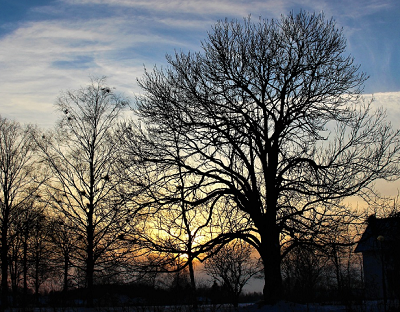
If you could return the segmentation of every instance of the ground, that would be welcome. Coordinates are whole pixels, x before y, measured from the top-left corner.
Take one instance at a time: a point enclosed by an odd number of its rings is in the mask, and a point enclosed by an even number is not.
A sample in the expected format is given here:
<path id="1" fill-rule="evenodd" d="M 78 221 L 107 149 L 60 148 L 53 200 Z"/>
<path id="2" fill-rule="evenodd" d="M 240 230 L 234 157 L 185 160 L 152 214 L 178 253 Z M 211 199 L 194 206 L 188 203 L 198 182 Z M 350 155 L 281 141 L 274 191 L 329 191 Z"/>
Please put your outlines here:
<path id="1" fill-rule="evenodd" d="M 32 308 L 26 310 L 12 309 L 6 311 L 8 312 L 20 312 L 24 311 L 35 312 L 345 312 L 349 311 L 356 312 L 374 312 L 399 311 L 399 302 L 388 302 L 385 309 L 383 302 L 374 301 L 366 302 L 359 305 L 338 305 L 316 304 L 300 304 L 282 301 L 274 305 L 267 305 L 261 306 L 258 304 L 251 303 L 247 304 L 240 304 L 238 309 L 236 309 L 231 305 L 200 305 L 197 310 L 190 306 L 137 306 L 115 307 L 97 307 L 93 308 L 77 307 L 72 307 L 68 308 L 64 307 Z"/>

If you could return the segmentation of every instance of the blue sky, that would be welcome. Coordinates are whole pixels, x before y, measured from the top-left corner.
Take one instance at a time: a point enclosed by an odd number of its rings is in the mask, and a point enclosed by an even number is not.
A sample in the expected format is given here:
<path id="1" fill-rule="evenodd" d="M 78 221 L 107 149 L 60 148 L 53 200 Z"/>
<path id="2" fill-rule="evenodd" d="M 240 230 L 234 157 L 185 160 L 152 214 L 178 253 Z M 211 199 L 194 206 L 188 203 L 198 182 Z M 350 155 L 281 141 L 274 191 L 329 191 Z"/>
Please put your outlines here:
<path id="1" fill-rule="evenodd" d="M 143 75 L 143 66 L 151 68 L 155 65 L 165 65 L 165 54 L 175 50 L 200 51 L 200 40 L 205 39 L 212 25 L 219 19 L 242 19 L 250 14 L 255 18 L 276 18 L 291 11 L 297 12 L 301 9 L 319 12 L 324 11 L 327 18 L 333 17 L 343 30 L 348 41 L 348 50 L 370 77 L 365 86 L 365 93 L 375 93 L 378 103 L 395 112 L 391 116 L 400 116 L 400 0 L 394 0 L 227 0 L 2 0 L 0 14 L 0 115 L 26 123 L 34 123 L 44 128 L 51 127 L 57 118 L 53 105 L 60 91 L 77 88 L 88 83 L 90 76 L 107 76 L 109 84 L 129 97 L 140 91 L 135 80 Z"/>

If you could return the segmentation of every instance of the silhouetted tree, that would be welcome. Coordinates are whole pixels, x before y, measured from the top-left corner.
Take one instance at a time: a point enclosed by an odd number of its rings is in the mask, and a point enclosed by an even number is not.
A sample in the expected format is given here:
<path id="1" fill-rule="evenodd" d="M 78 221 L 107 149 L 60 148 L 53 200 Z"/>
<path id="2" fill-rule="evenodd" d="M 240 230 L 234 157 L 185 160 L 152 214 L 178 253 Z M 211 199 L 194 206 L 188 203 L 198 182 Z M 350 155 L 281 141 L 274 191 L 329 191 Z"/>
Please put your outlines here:
<path id="1" fill-rule="evenodd" d="M 344 295 L 348 294 L 350 284 L 355 284 L 356 280 L 354 277 L 354 267 L 360 259 L 352 253 L 359 238 L 360 219 L 359 212 L 342 204 L 338 203 L 338 206 L 331 205 L 319 207 L 318 213 L 311 216 L 308 220 L 304 219 L 296 225 L 296 235 L 288 235 L 281 241 L 284 271 L 285 284 L 287 293 L 296 296 L 302 300 L 313 300 L 314 293 L 313 288 L 318 287 L 322 289 L 324 287 Z M 309 280 L 301 281 L 301 278 L 309 276 Z M 309 283 L 310 287 L 303 287 L 303 285 Z"/>
<path id="2" fill-rule="evenodd" d="M 235 307 L 238 307 L 238 300 L 243 288 L 252 277 L 262 272 L 262 263 L 251 254 L 255 250 L 248 244 L 239 240 L 234 240 L 220 248 L 217 252 L 213 252 L 210 258 L 207 259 L 204 264 L 204 270 L 209 275 L 220 282 L 220 284 L 227 288 L 231 298 L 231 300 Z"/>
<path id="3" fill-rule="evenodd" d="M 52 278 L 54 274 L 54 269 L 50 260 L 54 251 L 49 243 L 49 233 L 50 235 L 49 219 L 44 209 L 40 208 L 35 211 L 36 212 L 32 221 L 32 229 L 29 241 L 29 272 L 29 277 L 32 281 L 36 298 L 38 300 L 41 285 L 48 279 Z"/>
<path id="4" fill-rule="evenodd" d="M 38 187 L 40 185 L 36 169 L 35 156 L 35 145 L 31 138 L 30 133 L 31 129 L 27 127 L 22 127 L 19 123 L 5 119 L 0 116 L 0 227 L 1 251 L 0 255 L 1 265 L 1 309 L 5 309 L 8 304 L 8 287 L 9 249 L 10 237 L 9 237 L 11 226 L 18 217 L 18 213 L 22 211 L 22 206 L 36 196 Z"/>
<path id="5" fill-rule="evenodd" d="M 14 301 L 23 304 L 28 304 L 28 290 L 34 291 L 37 294 L 42 283 L 53 275 L 50 259 L 53 252 L 48 243 L 48 225 L 45 205 L 36 198 L 32 198 L 23 205 L 17 208 L 19 211 L 15 215 L 14 221 L 10 229 L 10 238 L 13 238 L 10 242 L 9 261 L 9 268 L 14 299 Z M 18 299 L 19 288 L 23 288 L 23 297 Z"/>
<path id="6" fill-rule="evenodd" d="M 92 79 L 91 85 L 76 91 L 68 91 L 59 97 L 56 105 L 62 116 L 55 132 L 35 136 L 42 153 L 42 157 L 46 162 L 52 177 L 47 185 L 49 198 L 55 208 L 64 218 L 61 222 L 70 225 L 80 239 L 75 245 L 74 264 L 84 270 L 86 277 L 86 284 L 88 291 L 88 305 L 92 304 L 92 293 L 96 265 L 99 269 L 113 264 L 123 251 L 120 247 L 119 233 L 130 221 L 131 212 L 127 207 L 125 197 L 118 189 L 122 187 L 119 169 L 119 148 L 118 141 L 115 136 L 114 127 L 121 116 L 121 112 L 127 106 L 128 101 L 115 93 L 112 89 L 105 84 L 105 78 Z"/>
<path id="7" fill-rule="evenodd" d="M 306 230 L 305 224 L 316 220 L 319 225 L 324 214 L 344 198 L 369 191 L 372 182 L 377 179 L 393 179 L 398 177 L 399 133 L 386 123 L 384 111 L 379 110 L 371 114 L 370 106 L 360 100 L 363 84 L 367 78 L 354 63 L 353 58 L 345 55 L 346 41 L 341 30 L 337 29 L 334 21 L 325 19 L 324 15 L 301 12 L 283 17 L 279 20 L 260 20 L 255 23 L 246 18 L 243 23 L 235 21 L 221 21 L 214 26 L 207 39 L 202 43 L 203 53 L 179 53 L 166 57 L 171 67 L 147 72 L 139 83 L 145 93 L 137 98 L 137 112 L 142 123 L 138 128 L 142 133 L 142 139 L 132 146 L 144 166 L 157 165 L 159 175 L 165 173 L 164 183 L 171 181 L 171 169 L 180 167 L 184 176 L 191 179 L 191 188 L 196 187 L 203 198 L 194 200 L 191 205 L 214 201 L 230 202 L 253 222 L 250 228 L 237 234 L 255 247 L 263 260 L 265 276 L 264 300 L 271 304 L 282 298 L 282 280 L 280 267 L 283 256 L 281 246 L 283 239 L 286 251 L 290 251 L 290 244 L 298 245 L 297 229 Z M 179 158 L 174 152 L 177 145 L 183 152 Z M 317 235 L 318 226 L 313 226 L 313 233 Z"/>
<path id="8" fill-rule="evenodd" d="M 191 296 L 190 300 L 193 305 L 197 307 L 196 297 L 195 262 L 202 254 L 203 247 L 201 241 L 203 236 L 208 234 L 208 225 L 210 218 L 207 211 L 188 207 L 183 200 L 179 203 L 172 203 L 169 205 L 163 205 L 155 215 L 146 219 L 146 225 L 144 230 L 139 236 L 141 240 L 141 245 L 148 250 L 152 257 L 158 258 L 157 262 L 151 266 L 147 263 L 143 263 L 149 266 L 150 271 L 160 271 L 173 272 L 177 277 L 181 276 L 179 271 L 187 271 L 189 277 Z M 178 187 L 178 192 L 181 192 L 182 187 Z M 183 193 L 181 197 L 186 197 Z"/>
<path id="9" fill-rule="evenodd" d="M 152 187 L 149 188 L 152 198 L 152 207 L 151 211 L 158 211 L 147 218 L 142 233 L 139 234 L 143 247 L 146 246 L 153 255 L 159 258 L 157 269 L 160 269 L 160 265 L 167 271 L 174 271 L 177 277 L 180 270 L 188 270 L 188 274 L 190 278 L 191 301 L 197 308 L 196 295 L 196 285 L 194 267 L 194 262 L 204 253 L 202 241 L 206 240 L 210 233 L 210 223 L 213 210 L 206 206 L 196 207 L 191 206 L 188 202 L 199 196 L 195 188 L 186 187 L 185 183 L 190 183 L 190 180 L 184 178 L 182 174 L 178 174 L 173 184 L 177 187 L 169 188 L 163 188 L 159 191 L 151 193 Z M 171 201 L 158 201 L 160 191 L 164 198 L 170 197 Z M 180 157 L 180 151 L 176 150 L 176 157 Z M 181 168 L 176 168 L 179 172 Z"/>
<path id="10" fill-rule="evenodd" d="M 53 251 L 54 253 L 51 259 L 56 267 L 62 267 L 62 287 L 64 296 L 68 290 L 70 283 L 70 271 L 73 257 L 76 251 L 79 240 L 78 235 L 74 229 L 73 223 L 65 219 L 63 215 L 59 214 L 51 218 L 49 223 L 50 231 L 49 235 L 50 243 L 53 247 Z"/>
<path id="11" fill-rule="evenodd" d="M 327 263 L 326 258 L 324 258 L 319 250 L 315 248 L 304 248 L 298 247 L 293 249 L 291 253 L 282 261 L 282 271 L 286 288 L 285 290 L 289 299 L 299 302 L 315 302 L 317 294 L 321 292 L 322 288 L 326 286 L 326 279 Z"/>
<path id="12" fill-rule="evenodd" d="M 233 233 L 244 227 L 247 231 L 247 218 L 227 203 L 221 200 L 204 200 L 204 190 L 198 188 L 196 177 L 182 168 L 179 162 L 174 166 L 169 165 L 165 167 L 160 163 L 152 164 L 147 162 L 141 167 L 141 160 L 135 155 L 136 149 L 147 148 L 137 140 L 140 130 L 136 125 L 126 124 L 121 127 L 121 144 L 125 146 L 124 153 L 127 176 L 131 179 L 130 184 L 143 184 L 142 192 L 138 197 L 142 205 L 146 207 L 145 212 L 148 216 L 143 219 L 142 231 L 136 236 L 143 249 L 148 251 L 151 256 L 148 261 L 141 264 L 149 271 L 173 272 L 179 275 L 179 270 L 187 270 L 190 278 L 191 300 L 196 307 L 196 286 L 194 265 L 195 261 L 202 261 L 211 256 L 216 249 L 216 245 L 224 244 L 234 238 L 230 235 L 214 240 L 221 232 Z M 169 151 L 171 157 L 178 159 L 185 157 L 186 150 L 179 145 L 179 134 L 175 134 L 177 146 Z"/>
<path id="13" fill-rule="evenodd" d="M 361 288 L 361 261 L 360 254 L 354 253 L 355 246 L 361 237 L 361 223 L 359 213 L 351 211 L 347 209 L 343 209 L 337 215 L 332 217 L 326 227 L 325 233 L 321 237 L 321 244 L 323 246 L 318 249 L 323 253 L 323 257 L 333 270 L 336 284 L 336 288 L 340 299 L 344 302 L 347 300 L 354 300 L 354 291 Z"/>

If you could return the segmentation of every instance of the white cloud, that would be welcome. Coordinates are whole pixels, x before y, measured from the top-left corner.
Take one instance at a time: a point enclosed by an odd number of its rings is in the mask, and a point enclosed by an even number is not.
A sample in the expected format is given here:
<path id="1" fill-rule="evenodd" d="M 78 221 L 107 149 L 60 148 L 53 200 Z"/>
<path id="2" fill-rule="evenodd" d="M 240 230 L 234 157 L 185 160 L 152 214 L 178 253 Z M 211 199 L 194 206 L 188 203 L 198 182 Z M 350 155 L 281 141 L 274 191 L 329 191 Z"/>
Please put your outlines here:
<path id="1" fill-rule="evenodd" d="M 264 0 L 249 1 L 233 0 L 173 0 L 169 1 L 155 0 L 59 0 L 55 6 L 41 7 L 37 10 L 44 14 L 59 18 L 24 22 L 13 32 L 0 38 L 0 79 L 1 113 L 25 122 L 32 122 L 48 126 L 50 118 L 45 118 L 47 112 L 51 112 L 56 98 L 60 90 L 75 89 L 87 83 L 89 75 L 109 77 L 109 83 L 129 95 L 138 91 L 135 78 L 143 76 L 143 63 L 150 68 L 155 64 L 165 64 L 164 55 L 180 49 L 198 51 L 200 47 L 200 40 L 206 39 L 206 33 L 217 19 L 246 17 L 250 12 L 255 19 L 259 15 L 265 18 L 278 17 L 300 3 L 305 7 L 315 7 L 316 11 L 325 10 L 327 17 L 336 12 L 329 1 L 324 2 L 313 0 L 306 1 Z M 377 1 L 369 0 L 366 8 L 360 8 L 364 13 L 379 9 Z M 98 15 L 98 10 L 105 10 L 100 5 L 108 6 L 109 10 L 105 13 Z M 386 97 L 385 101 L 398 101 L 395 95 L 391 98 Z M 69 16 L 72 12 L 80 13 L 79 17 Z M 91 13 L 85 18 L 85 10 Z"/>
<path id="2" fill-rule="evenodd" d="M 283 12 L 287 13 L 285 8 L 292 2 L 290 1 L 277 0 L 263 1 L 225 0 L 214 1 L 216 0 L 172 0 L 168 1 L 152 0 L 138 0 L 134 1 L 128 0 L 64 0 L 62 1 L 70 5 L 85 5 L 89 4 L 96 5 L 104 5 L 111 6 L 132 8 L 150 10 L 153 14 L 164 13 L 191 13 L 199 15 L 222 15 L 221 18 L 228 16 L 237 16 L 241 17 L 246 16 L 250 13 L 256 15 L 259 10 L 266 11 L 277 17 Z"/>
<path id="3" fill-rule="evenodd" d="M 118 48 L 128 47 L 132 43 L 132 39 L 124 41 L 122 37 L 116 35 L 119 29 L 110 21 L 100 23 L 91 21 L 83 25 L 76 25 L 57 22 L 40 22 L 30 23 L 3 38 L 0 43 L 0 69 L 2 73 L 0 79 L 2 104 L 0 113 L 25 123 L 31 122 L 49 126 L 49 120 L 54 120 L 54 117 L 46 118 L 46 114 L 52 111 L 54 102 L 61 89 L 74 89 L 87 82 L 89 75 L 113 75 L 125 68 L 118 64 L 118 60 L 114 60 L 114 66 L 107 65 L 107 54 Z M 76 63 L 68 70 L 68 62 L 78 59 L 89 64 L 81 64 L 82 68 L 77 67 L 80 63 Z M 135 36 L 137 44 L 150 40 L 144 36 Z M 135 77 L 129 79 L 134 83 Z M 137 69 L 142 66 L 139 62 Z M 65 65 L 57 68 L 61 64 Z"/>
<path id="4" fill-rule="evenodd" d="M 191 13 L 201 15 L 221 15 L 221 18 L 237 16 L 240 17 L 246 16 L 251 13 L 254 16 L 258 16 L 259 12 L 266 14 L 270 17 L 279 18 L 281 14 L 286 14 L 295 7 L 299 8 L 311 10 L 318 12 L 324 11 L 328 16 L 333 15 L 340 17 L 347 16 L 345 17 L 360 18 L 375 13 L 382 10 L 389 9 L 395 5 L 395 0 L 360 0 L 356 1 L 338 0 L 333 2 L 329 0 L 226 0 L 170 0 L 168 1 L 154 0 L 60 0 L 69 5 L 103 5 L 111 7 L 119 7 L 141 9 L 148 10 L 155 14 L 164 13 Z"/>
<path id="5" fill-rule="evenodd" d="M 393 127 L 396 129 L 400 129 L 399 121 L 400 119 L 400 92 L 386 92 L 382 93 L 378 93 L 371 95 L 370 93 L 364 96 L 368 99 L 374 99 L 371 105 L 372 109 L 382 108 L 386 110 L 387 120 L 391 122 Z"/>
<path id="6" fill-rule="evenodd" d="M 172 36 L 163 36 L 145 27 L 152 22 L 143 18 L 132 21 L 126 17 L 117 19 L 112 17 L 105 19 L 95 19 L 75 21 L 62 20 L 54 21 L 39 21 L 26 23 L 21 27 L 0 39 L 0 79 L 2 104 L 0 113 L 25 123 L 30 122 L 48 125 L 48 119 L 43 116 L 47 111 L 51 111 L 59 90 L 74 89 L 87 83 L 89 75 L 110 77 L 110 84 L 114 82 L 122 86 L 122 91 L 129 94 L 136 86 L 136 78 L 142 75 L 145 55 L 137 57 L 143 47 L 147 45 L 157 45 L 163 50 L 160 55 L 164 58 L 165 46 L 183 46 L 184 39 L 176 38 Z M 162 61 L 153 60 L 150 66 Z"/>

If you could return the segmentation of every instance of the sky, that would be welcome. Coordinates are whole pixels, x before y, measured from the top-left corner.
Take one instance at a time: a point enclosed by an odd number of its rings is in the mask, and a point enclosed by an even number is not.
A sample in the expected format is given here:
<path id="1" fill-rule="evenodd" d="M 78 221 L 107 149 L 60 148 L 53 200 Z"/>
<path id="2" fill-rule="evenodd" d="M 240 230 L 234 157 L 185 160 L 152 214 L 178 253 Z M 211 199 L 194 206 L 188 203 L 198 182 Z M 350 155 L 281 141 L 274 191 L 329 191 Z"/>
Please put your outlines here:
<path id="1" fill-rule="evenodd" d="M 400 0 L 176 0 L 0 0 L 0 115 L 24 124 L 33 123 L 44 129 L 53 128 L 58 118 L 54 104 L 62 91 L 78 89 L 90 83 L 90 77 L 107 77 L 108 84 L 130 99 L 141 92 L 136 80 L 144 75 L 144 67 L 151 69 L 155 66 L 167 66 L 165 55 L 176 51 L 193 52 L 201 51 L 201 43 L 218 20 L 242 20 L 247 17 L 269 19 L 278 19 L 292 11 L 296 13 L 302 10 L 319 13 L 323 11 L 327 19 L 333 18 L 347 39 L 347 51 L 370 77 L 365 84 L 365 96 L 369 99 L 374 97 L 374 107 L 384 107 L 394 128 L 399 128 L 400 112 Z M 392 194 L 399 188 L 391 184 L 384 188 L 385 192 Z"/>
<path id="2" fill-rule="evenodd" d="M 24 123 L 33 123 L 42 128 L 52 127 L 57 119 L 54 104 L 61 91 L 78 89 L 88 84 L 91 77 L 106 76 L 108 84 L 131 99 L 140 91 L 136 79 L 142 77 L 145 67 L 166 66 L 165 56 L 176 51 L 201 51 L 201 43 L 218 20 L 233 19 L 241 20 L 246 17 L 270 19 L 301 10 L 324 13 L 327 18 L 333 18 L 344 33 L 348 44 L 347 51 L 370 77 L 365 86 L 365 94 L 375 94 L 376 104 L 385 106 L 390 112 L 390 117 L 400 117 L 400 1 L 396 0 L 241 0 L 1 0 L 0 23 L 0 115 Z"/>

